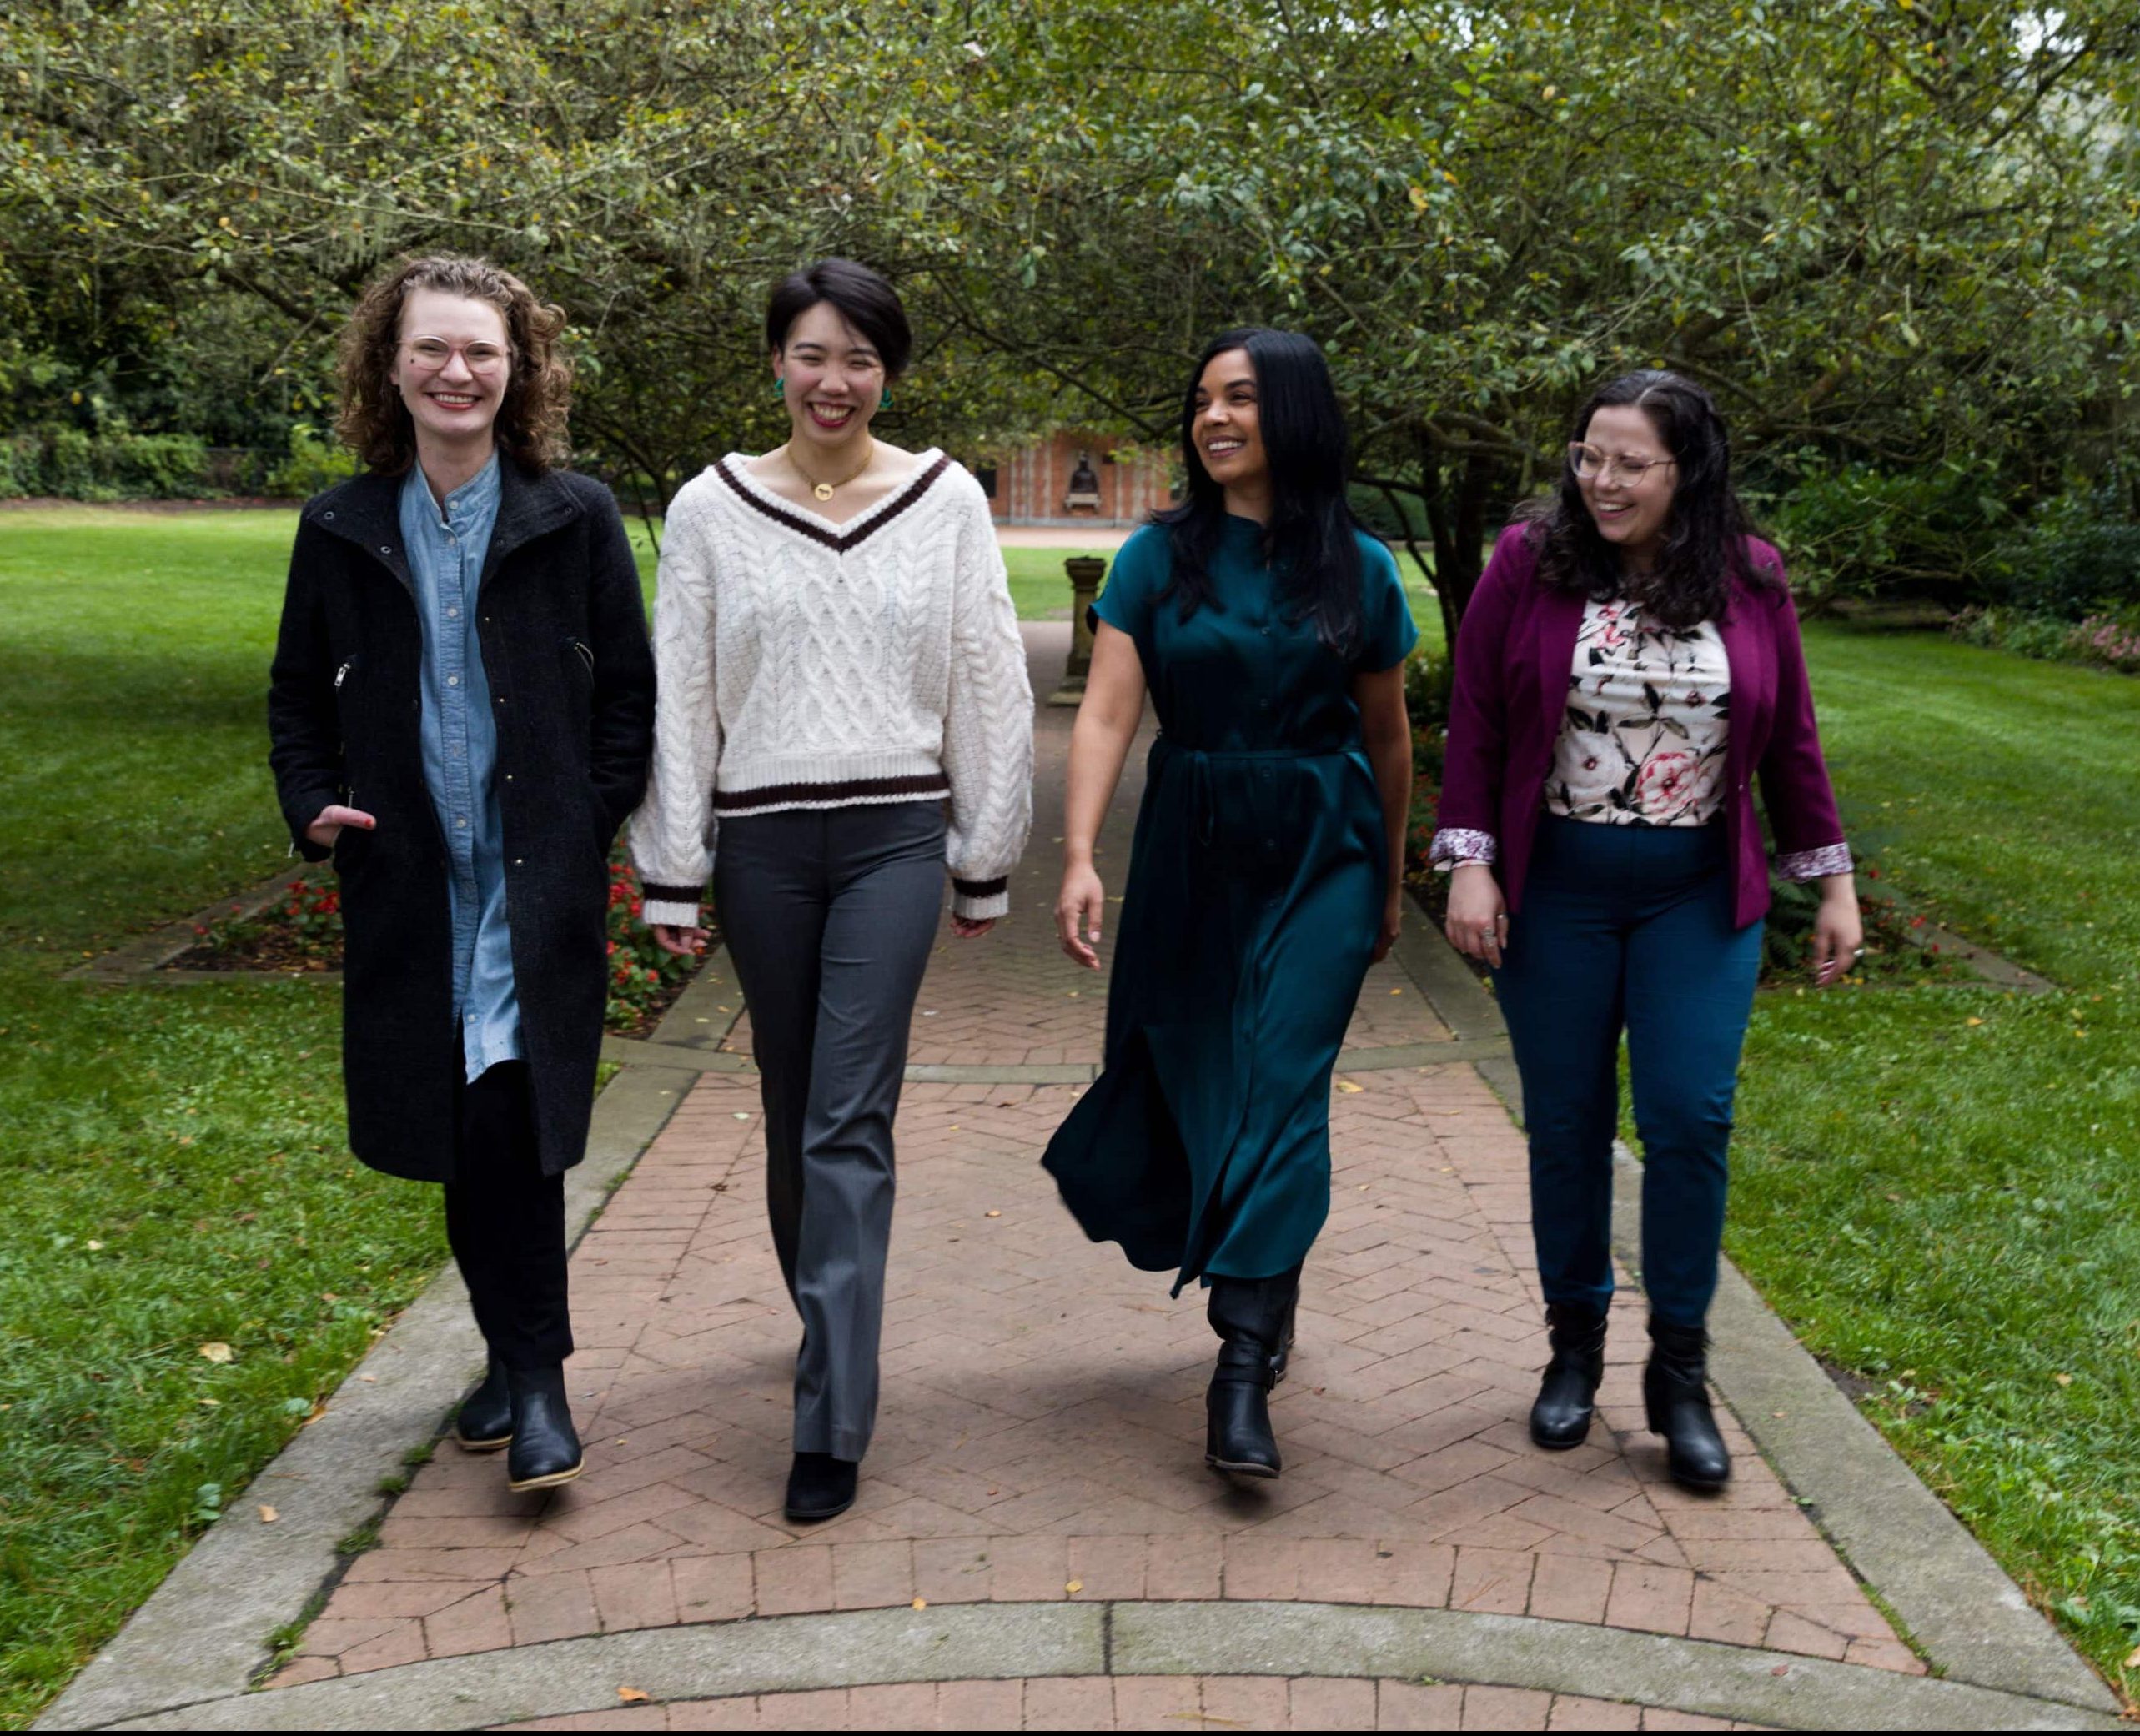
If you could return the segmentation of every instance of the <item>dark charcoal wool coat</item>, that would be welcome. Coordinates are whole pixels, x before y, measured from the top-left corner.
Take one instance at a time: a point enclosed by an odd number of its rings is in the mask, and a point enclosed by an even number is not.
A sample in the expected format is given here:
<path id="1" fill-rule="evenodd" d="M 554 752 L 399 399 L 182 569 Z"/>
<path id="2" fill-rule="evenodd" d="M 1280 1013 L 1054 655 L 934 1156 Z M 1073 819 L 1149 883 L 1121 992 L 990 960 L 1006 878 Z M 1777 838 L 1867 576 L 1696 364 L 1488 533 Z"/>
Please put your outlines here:
<path id="1" fill-rule="evenodd" d="M 334 850 L 346 933 L 344 1050 L 351 1147 L 371 1167 L 407 1178 L 445 1181 L 454 1173 L 456 1083 L 465 1065 L 452 1007 L 448 855 L 423 775 L 419 735 L 421 628 L 398 519 L 400 478 L 368 474 L 318 496 L 304 509 L 294 550 L 269 695 L 271 760 L 284 815 L 299 852 L 313 861 L 329 854 L 303 836 L 324 805 L 343 802 L 375 815 L 376 830 L 344 830 Z M 497 519 L 477 595 L 480 643 L 495 708 L 511 951 L 543 1168 L 555 1174 L 580 1161 L 589 1126 L 605 999 L 607 855 L 618 828 L 642 799 L 651 743 L 655 678 L 636 569 L 614 499 L 600 483 L 570 473 L 529 474 L 505 459 Z"/>

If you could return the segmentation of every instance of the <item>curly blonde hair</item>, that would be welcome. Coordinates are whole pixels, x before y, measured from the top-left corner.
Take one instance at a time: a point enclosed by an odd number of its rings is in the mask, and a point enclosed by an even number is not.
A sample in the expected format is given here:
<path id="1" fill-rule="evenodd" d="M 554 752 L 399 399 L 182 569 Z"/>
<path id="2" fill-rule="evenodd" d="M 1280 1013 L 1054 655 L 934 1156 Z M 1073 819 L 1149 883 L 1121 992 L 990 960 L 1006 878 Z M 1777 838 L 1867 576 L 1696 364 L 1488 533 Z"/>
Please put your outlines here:
<path id="1" fill-rule="evenodd" d="M 567 321 L 562 308 L 541 302 L 519 278 L 482 258 L 450 254 L 407 258 L 364 289 L 340 339 L 339 360 L 341 399 L 337 432 L 369 467 L 388 474 L 405 472 L 416 458 L 414 424 L 392 375 L 401 340 L 400 316 L 409 294 L 423 288 L 488 303 L 503 315 L 510 351 L 510 377 L 495 426 L 498 443 L 523 467 L 539 473 L 564 462 L 572 369 L 557 343 Z"/>

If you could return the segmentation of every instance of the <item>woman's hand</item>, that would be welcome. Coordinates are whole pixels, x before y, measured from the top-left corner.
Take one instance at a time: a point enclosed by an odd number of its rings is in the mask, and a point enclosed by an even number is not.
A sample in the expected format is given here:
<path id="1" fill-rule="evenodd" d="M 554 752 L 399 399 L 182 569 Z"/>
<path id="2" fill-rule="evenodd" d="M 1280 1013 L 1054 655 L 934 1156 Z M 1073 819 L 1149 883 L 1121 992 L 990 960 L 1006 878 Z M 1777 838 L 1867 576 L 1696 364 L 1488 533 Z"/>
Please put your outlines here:
<path id="1" fill-rule="evenodd" d="M 1102 914 L 1105 899 L 1103 881 L 1089 862 L 1067 865 L 1056 906 L 1056 923 L 1062 949 L 1070 958 L 1089 969 L 1097 970 L 1100 966 L 1096 947 L 1101 939 Z"/>
<path id="2" fill-rule="evenodd" d="M 1825 987 L 1846 975 L 1863 951 L 1863 929 L 1852 874 L 1822 877 L 1821 901 L 1815 919 L 1811 941 L 1811 961 L 1816 987 Z"/>
<path id="3" fill-rule="evenodd" d="M 369 813 L 341 805 L 328 805 L 306 829 L 305 836 L 309 842 L 324 848 L 333 848 L 343 827 L 349 826 L 369 831 L 376 828 L 376 819 Z"/>
<path id="4" fill-rule="evenodd" d="M 711 937 L 706 928 L 656 923 L 650 927 L 658 946 L 666 952 L 680 956 L 694 956 L 704 952 Z"/>
<path id="5" fill-rule="evenodd" d="M 1390 895 L 1385 904 L 1379 931 L 1370 961 L 1379 963 L 1388 956 L 1400 932 L 1404 897 L 1401 886 Z"/>
<path id="6" fill-rule="evenodd" d="M 1445 926 L 1449 941 L 1459 951 L 1498 969 L 1509 935 L 1509 919 L 1503 895 L 1489 864 L 1465 862 L 1452 870 Z"/>
<path id="7" fill-rule="evenodd" d="M 992 930 L 997 918 L 972 918 L 953 914 L 951 919 L 951 926 L 955 936 L 962 939 L 976 938 L 985 935 Z"/>

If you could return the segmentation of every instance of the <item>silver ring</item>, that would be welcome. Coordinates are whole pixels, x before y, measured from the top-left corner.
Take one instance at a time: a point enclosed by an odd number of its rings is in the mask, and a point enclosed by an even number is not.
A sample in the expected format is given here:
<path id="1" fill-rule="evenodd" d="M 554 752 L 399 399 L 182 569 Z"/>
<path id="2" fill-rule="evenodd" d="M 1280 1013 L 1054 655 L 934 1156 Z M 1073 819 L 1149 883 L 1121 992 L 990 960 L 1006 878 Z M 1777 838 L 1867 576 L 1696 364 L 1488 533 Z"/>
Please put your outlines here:
<path id="1" fill-rule="evenodd" d="M 1861 957 L 1864 956 L 1866 951 L 1866 947 L 1861 946 L 1853 950 L 1853 957 Z"/>

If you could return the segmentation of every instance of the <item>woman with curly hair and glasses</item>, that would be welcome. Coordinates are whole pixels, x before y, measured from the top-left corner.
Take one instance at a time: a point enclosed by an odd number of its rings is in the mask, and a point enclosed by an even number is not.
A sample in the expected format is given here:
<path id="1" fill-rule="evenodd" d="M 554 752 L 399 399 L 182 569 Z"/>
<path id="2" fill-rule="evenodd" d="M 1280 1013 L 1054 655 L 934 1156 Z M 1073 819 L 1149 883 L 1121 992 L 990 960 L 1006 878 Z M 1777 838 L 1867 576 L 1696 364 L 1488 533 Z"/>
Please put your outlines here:
<path id="1" fill-rule="evenodd" d="M 584 1156 L 605 998 L 607 855 L 617 829 L 641 799 L 651 742 L 655 679 L 635 564 L 615 501 L 602 484 L 561 469 L 570 370 L 557 346 L 565 317 L 512 275 L 480 259 L 438 255 L 405 261 L 364 291 L 341 341 L 341 433 L 367 468 L 302 510 L 269 690 L 272 764 L 294 849 L 309 861 L 334 857 L 345 924 L 344 1065 L 351 1148 L 375 1170 L 444 1184 L 445 1227 L 490 1353 L 485 1377 L 459 1408 L 455 1436 L 470 1451 L 504 1449 L 512 1489 L 542 1489 L 578 1476 L 583 1463 L 561 1374 L 570 1350 L 562 1175 Z"/>
<path id="2" fill-rule="evenodd" d="M 1614 1282 L 1610 1241 L 1620 1045 L 1625 1032 L 1635 1117 L 1644 1151 L 1641 1266 L 1653 1344 L 1644 1382 L 1648 1426 L 1666 1440 L 1670 1475 L 1697 1489 L 1722 1486 L 1731 1465 L 1706 1394 L 1705 1317 L 1716 1284 L 1736 1070 L 1760 961 L 1770 871 L 1751 788 L 1759 779 L 1785 876 L 1821 886 L 1812 940 L 1816 985 L 1836 981 L 1861 941 L 1851 864 L 1823 762 L 1796 616 L 1776 549 L 1757 538 L 1731 485 L 1729 440 L 1708 393 L 1681 375 L 1644 370 L 1611 381 L 1579 411 L 1559 490 L 1503 534 L 1465 613 L 1459 640 L 1444 785 L 1431 858 L 1453 874 L 1446 922 L 1452 943 L 1492 967 L 1523 1083 L 1535 1237 L 1552 1353 L 1529 1425 L 1538 1446 L 1566 1449 L 1583 1442 L 1592 1422 Z"/>

